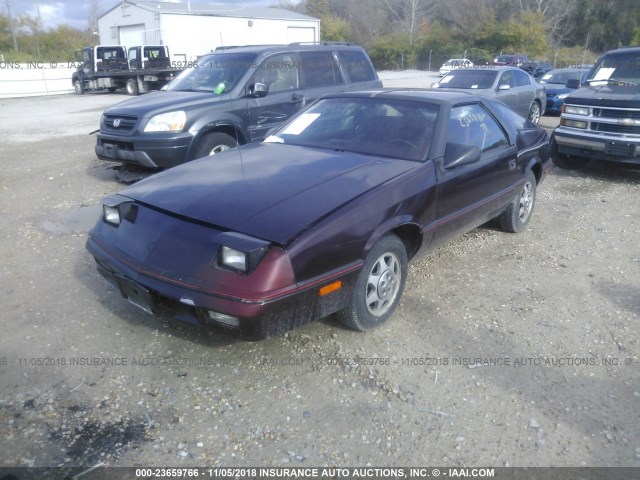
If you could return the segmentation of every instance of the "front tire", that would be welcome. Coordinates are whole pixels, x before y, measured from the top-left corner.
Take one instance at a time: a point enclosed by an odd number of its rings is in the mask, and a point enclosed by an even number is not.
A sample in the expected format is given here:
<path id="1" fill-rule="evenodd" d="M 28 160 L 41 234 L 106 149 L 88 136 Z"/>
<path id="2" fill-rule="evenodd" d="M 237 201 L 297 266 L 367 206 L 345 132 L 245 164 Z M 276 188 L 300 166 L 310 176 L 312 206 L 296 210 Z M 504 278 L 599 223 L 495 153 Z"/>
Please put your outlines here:
<path id="1" fill-rule="evenodd" d="M 381 238 L 368 254 L 347 306 L 338 313 L 341 322 L 349 328 L 360 331 L 365 331 L 373 329 L 386 322 L 394 312 L 399 302 L 403 292 L 407 275 L 407 265 L 408 259 L 405 246 L 397 236 L 390 234 Z"/>
<path id="2" fill-rule="evenodd" d="M 73 84 L 74 86 L 74 90 L 75 94 L 80 95 L 84 94 L 84 87 L 82 81 L 78 80 L 75 80 Z"/>
<path id="3" fill-rule="evenodd" d="M 513 233 L 518 233 L 526 228 L 532 215 L 536 197 L 536 188 L 537 184 L 535 176 L 530 170 L 526 175 L 524 184 L 520 188 L 512 201 L 509 205 L 498 218 L 498 222 L 502 230 Z"/>
<path id="4" fill-rule="evenodd" d="M 528 113 L 528 118 L 532 123 L 537 124 L 538 124 L 540 119 L 541 113 L 541 108 L 540 104 L 536 101 L 534 100 L 530 108 L 529 115 Z"/>
<path id="5" fill-rule="evenodd" d="M 231 136 L 227 134 L 219 132 L 213 132 L 205 135 L 199 143 L 194 158 L 199 158 L 213 155 L 237 146 L 237 141 Z"/>

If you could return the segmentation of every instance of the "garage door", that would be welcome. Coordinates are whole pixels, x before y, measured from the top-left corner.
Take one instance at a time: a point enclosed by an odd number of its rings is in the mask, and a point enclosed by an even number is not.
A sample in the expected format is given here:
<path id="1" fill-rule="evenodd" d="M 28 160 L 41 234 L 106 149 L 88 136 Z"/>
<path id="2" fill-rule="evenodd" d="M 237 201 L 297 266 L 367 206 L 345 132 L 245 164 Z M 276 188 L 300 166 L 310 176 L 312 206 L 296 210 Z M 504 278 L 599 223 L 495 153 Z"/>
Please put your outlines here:
<path id="1" fill-rule="evenodd" d="M 315 28 L 311 27 L 287 27 L 287 43 L 304 42 L 315 42 Z"/>
<path id="2" fill-rule="evenodd" d="M 119 43 L 124 46 L 129 47 L 146 44 L 146 33 L 144 24 L 137 24 L 139 25 L 121 26 L 119 28 Z"/>

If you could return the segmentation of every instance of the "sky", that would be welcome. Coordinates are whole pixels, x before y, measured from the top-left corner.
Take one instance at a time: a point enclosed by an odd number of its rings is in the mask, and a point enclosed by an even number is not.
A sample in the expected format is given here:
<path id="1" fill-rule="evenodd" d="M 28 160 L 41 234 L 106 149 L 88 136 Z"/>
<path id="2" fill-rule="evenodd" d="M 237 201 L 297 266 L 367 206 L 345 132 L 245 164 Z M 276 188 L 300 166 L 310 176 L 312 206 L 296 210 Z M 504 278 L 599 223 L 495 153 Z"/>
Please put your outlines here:
<path id="1" fill-rule="evenodd" d="M 45 29 L 55 28 L 63 23 L 73 27 L 84 30 L 88 25 L 89 10 L 91 2 L 86 0 L 68 0 L 62 1 L 40 0 L 1 0 L 0 11 L 7 16 L 7 2 L 10 7 L 12 16 L 16 17 L 25 14 L 36 18 L 39 4 L 40 16 Z M 195 4 L 206 4 L 204 3 L 243 5 L 250 6 L 266 6 L 275 4 L 276 0 L 243 0 L 239 1 L 233 0 L 191 0 Z M 104 13 L 121 2 L 117 0 L 99 0 L 100 14 Z M 175 2 L 178 3 L 186 3 L 186 0 Z"/>

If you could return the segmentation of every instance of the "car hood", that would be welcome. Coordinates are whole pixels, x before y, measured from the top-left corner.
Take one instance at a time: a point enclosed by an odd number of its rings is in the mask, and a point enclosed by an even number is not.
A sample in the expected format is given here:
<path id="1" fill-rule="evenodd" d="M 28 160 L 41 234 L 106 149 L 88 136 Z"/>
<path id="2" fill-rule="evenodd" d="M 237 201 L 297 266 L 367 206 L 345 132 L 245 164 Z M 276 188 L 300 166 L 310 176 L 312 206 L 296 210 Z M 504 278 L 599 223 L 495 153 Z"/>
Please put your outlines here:
<path id="1" fill-rule="evenodd" d="M 546 94 L 557 95 L 569 92 L 575 91 L 575 89 L 571 89 L 562 84 L 554 84 L 544 83 L 546 84 L 541 84 L 544 86 Z"/>
<path id="2" fill-rule="evenodd" d="M 154 91 L 143 95 L 131 98 L 110 107 L 105 110 L 105 114 L 133 115 L 140 116 L 153 111 L 172 111 L 176 110 L 187 109 L 192 105 L 197 105 L 201 106 L 204 102 L 217 102 L 221 100 L 230 98 L 228 94 L 222 95 L 215 95 L 210 92 L 167 91 Z"/>
<path id="3" fill-rule="evenodd" d="M 603 85 L 601 86 L 593 86 L 583 87 L 575 91 L 568 97 L 572 104 L 598 106 L 626 108 L 640 108 L 640 86 L 625 86 Z"/>
<path id="4" fill-rule="evenodd" d="M 417 162 L 361 155 L 353 153 L 270 143 L 252 144 L 191 162 L 153 176 L 123 190 L 120 194 L 140 202 L 191 219 L 285 245 L 301 232 L 347 202 L 375 187 L 415 167 Z"/>

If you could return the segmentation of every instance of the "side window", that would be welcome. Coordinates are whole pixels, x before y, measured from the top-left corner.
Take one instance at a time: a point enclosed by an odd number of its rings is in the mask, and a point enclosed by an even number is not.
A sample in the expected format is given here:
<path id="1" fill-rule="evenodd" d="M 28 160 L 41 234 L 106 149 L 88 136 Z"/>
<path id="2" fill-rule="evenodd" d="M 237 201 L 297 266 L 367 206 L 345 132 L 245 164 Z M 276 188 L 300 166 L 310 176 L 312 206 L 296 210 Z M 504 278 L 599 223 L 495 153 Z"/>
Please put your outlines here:
<path id="1" fill-rule="evenodd" d="M 515 85 L 515 83 L 513 77 L 513 72 L 510 70 L 502 73 L 501 77 L 499 81 L 499 86 L 506 85 L 510 86 L 512 89 Z"/>
<path id="2" fill-rule="evenodd" d="M 304 84 L 306 88 L 336 85 L 344 83 L 340 72 L 331 52 L 301 52 L 302 65 L 304 78 Z"/>
<path id="3" fill-rule="evenodd" d="M 523 71 L 514 71 L 515 79 L 516 86 L 527 86 L 531 84 L 530 78 L 528 74 Z"/>
<path id="4" fill-rule="evenodd" d="M 298 89 L 300 84 L 299 77 L 299 63 L 293 54 L 278 54 L 265 59 L 258 68 L 251 83 L 264 83 L 267 87 L 269 93 L 279 92 Z"/>
<path id="5" fill-rule="evenodd" d="M 470 144 L 475 145 L 483 152 L 503 145 L 507 145 L 508 141 L 505 133 L 493 117 L 479 104 L 468 104 L 452 108 L 449 123 L 447 138 L 447 142 Z"/>
<path id="6" fill-rule="evenodd" d="M 338 51 L 340 63 L 349 76 L 352 82 L 361 82 L 375 80 L 376 76 L 371 64 L 368 60 L 364 52 L 355 50 Z"/>

